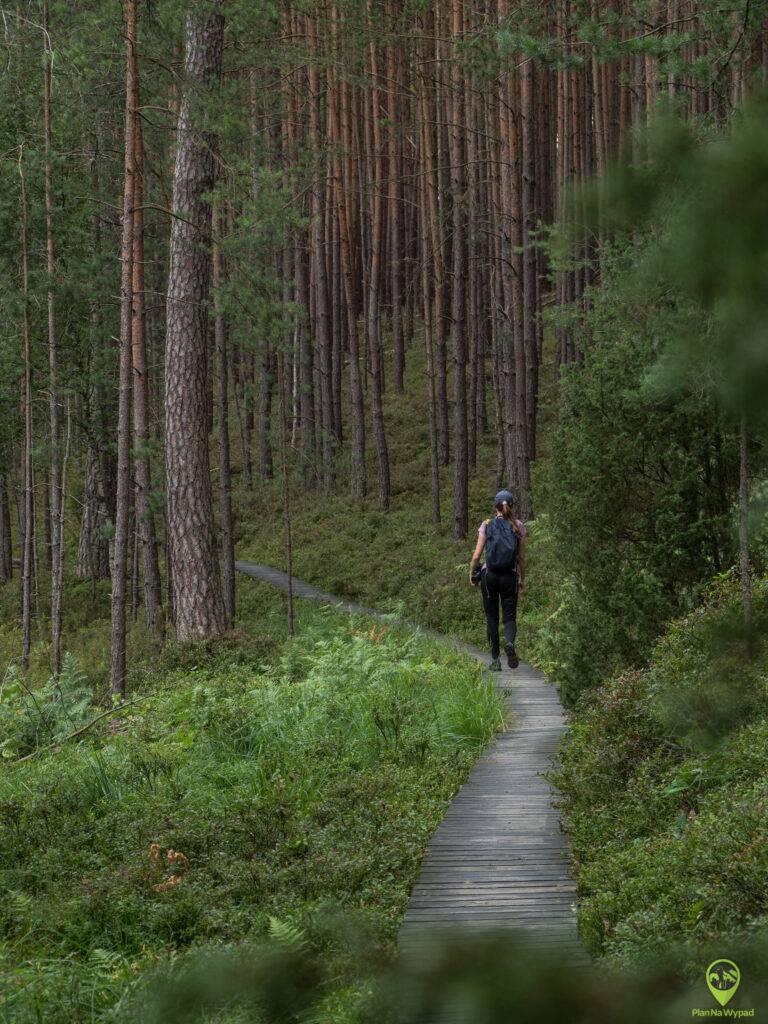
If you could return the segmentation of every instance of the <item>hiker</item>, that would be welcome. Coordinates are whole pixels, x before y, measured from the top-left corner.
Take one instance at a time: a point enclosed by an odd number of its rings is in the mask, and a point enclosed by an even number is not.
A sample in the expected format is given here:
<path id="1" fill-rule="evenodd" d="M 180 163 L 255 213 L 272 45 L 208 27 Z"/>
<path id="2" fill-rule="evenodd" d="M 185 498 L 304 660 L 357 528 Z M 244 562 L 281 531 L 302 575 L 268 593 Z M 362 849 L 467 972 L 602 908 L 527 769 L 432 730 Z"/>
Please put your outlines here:
<path id="1" fill-rule="evenodd" d="M 484 521 L 479 527 L 477 544 L 470 563 L 470 583 L 474 586 L 480 585 L 492 658 L 490 667 L 492 671 L 501 671 L 499 623 L 499 602 L 501 606 L 506 652 L 509 668 L 514 669 L 520 664 L 515 649 L 517 628 L 516 619 L 518 594 L 524 591 L 525 571 L 525 524 L 515 516 L 515 498 L 509 490 L 500 490 L 494 498 L 494 516 Z M 486 557 L 485 565 L 478 566 L 484 549 Z"/>

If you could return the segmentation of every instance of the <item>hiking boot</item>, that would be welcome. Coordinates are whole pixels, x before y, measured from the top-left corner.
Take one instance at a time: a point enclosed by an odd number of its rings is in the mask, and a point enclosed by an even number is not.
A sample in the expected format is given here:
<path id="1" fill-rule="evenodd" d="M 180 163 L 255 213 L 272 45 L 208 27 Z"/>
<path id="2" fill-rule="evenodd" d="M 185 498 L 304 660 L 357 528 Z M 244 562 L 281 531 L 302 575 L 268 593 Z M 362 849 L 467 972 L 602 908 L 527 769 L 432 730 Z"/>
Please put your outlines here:
<path id="1" fill-rule="evenodd" d="M 490 665 L 490 671 L 500 672 L 502 669 L 500 657 L 495 657 L 497 658 L 492 659 Z"/>
<path id="2" fill-rule="evenodd" d="M 519 659 L 517 655 L 513 644 L 506 644 L 505 650 L 507 655 L 508 665 L 510 669 L 516 669 L 519 665 Z"/>

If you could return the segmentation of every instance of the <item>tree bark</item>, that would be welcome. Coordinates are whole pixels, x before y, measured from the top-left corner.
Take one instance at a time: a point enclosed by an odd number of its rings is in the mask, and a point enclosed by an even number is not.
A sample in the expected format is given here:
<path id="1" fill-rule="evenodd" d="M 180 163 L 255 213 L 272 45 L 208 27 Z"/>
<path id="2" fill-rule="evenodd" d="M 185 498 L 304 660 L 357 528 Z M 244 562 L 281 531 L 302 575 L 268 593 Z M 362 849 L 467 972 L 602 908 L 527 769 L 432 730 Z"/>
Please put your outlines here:
<path id="1" fill-rule="evenodd" d="M 31 642 L 31 616 L 32 612 L 31 597 L 33 566 L 34 532 L 33 426 L 32 411 L 32 374 L 30 340 L 29 302 L 28 241 L 28 222 L 23 146 L 19 147 L 18 168 L 20 184 L 21 259 L 22 311 L 22 344 L 24 368 L 23 388 L 24 434 L 23 468 L 24 490 L 24 509 L 21 587 L 22 635 L 22 671 L 28 671 Z"/>
<path id="2" fill-rule="evenodd" d="M 326 159 L 322 148 L 320 134 L 320 77 L 317 64 L 318 47 L 315 18 L 306 17 L 306 27 L 310 50 L 310 60 L 308 72 L 309 92 L 309 138 L 313 159 L 313 173 L 311 189 L 311 257 L 313 265 L 314 328 L 318 350 L 319 402 L 321 430 L 322 479 L 324 491 L 332 490 L 335 478 L 335 446 L 332 380 L 333 376 L 333 343 L 331 329 L 325 242 L 325 218 L 329 215 L 323 204 L 326 167 Z"/>
<path id="3" fill-rule="evenodd" d="M 526 60 L 521 75 L 521 146 L 522 156 L 521 209 L 523 253 L 523 314 L 522 325 L 525 355 L 525 397 L 526 429 L 525 433 L 526 459 L 528 463 L 535 458 L 536 444 L 536 406 L 538 390 L 538 337 L 537 333 L 538 291 L 536 252 L 534 247 L 536 223 L 536 164 L 534 121 L 535 100 L 534 93 L 535 85 L 533 60 Z M 528 482 L 528 494 L 519 497 L 527 515 L 531 514 L 530 486 Z"/>
<path id="4" fill-rule="evenodd" d="M 742 594 L 743 615 L 748 644 L 751 651 L 751 636 L 753 619 L 752 610 L 752 595 L 749 544 L 749 479 L 748 436 L 746 416 L 742 416 L 739 435 L 740 468 L 738 505 L 739 509 L 739 560 Z"/>
<path id="5" fill-rule="evenodd" d="M 451 325 L 453 362 L 454 436 L 454 537 L 465 538 L 468 528 L 468 477 L 466 308 L 466 223 L 464 214 L 466 182 L 465 177 L 465 151 L 462 127 L 464 122 L 462 74 L 454 54 L 451 74 L 449 112 L 449 148 L 452 231 Z M 453 0 L 451 15 L 451 36 L 454 49 L 463 37 L 462 0 Z"/>
<path id="6" fill-rule="evenodd" d="M 262 481 L 272 480 L 274 474 L 273 463 L 271 433 L 271 419 L 274 384 L 274 356 L 270 343 L 264 340 L 260 354 L 259 426 L 259 444 L 260 470 Z"/>
<path id="7" fill-rule="evenodd" d="M 294 267 L 296 276 L 297 298 L 302 308 L 298 315 L 297 330 L 299 334 L 299 375 L 301 438 L 301 448 L 307 481 L 311 483 L 316 483 L 316 468 L 315 464 L 316 438 L 314 400 L 314 363 L 312 342 L 308 320 L 310 308 L 310 300 L 308 274 L 304 252 L 297 232 L 294 249 Z"/>
<path id="8" fill-rule="evenodd" d="M 222 634 L 226 627 L 216 543 L 212 500 L 207 425 L 207 307 L 210 279 L 211 208 L 207 198 L 214 184 L 214 138 L 198 124 L 200 96 L 209 95 L 221 77 L 224 25 L 221 0 L 214 0 L 208 14 L 188 14 L 186 26 L 185 83 L 179 115 L 170 246 L 165 367 L 166 381 L 166 457 L 167 535 L 173 573 L 173 591 L 177 638 L 183 641 Z"/>
<path id="9" fill-rule="evenodd" d="M 0 469 L 0 583 L 11 581 L 13 574 L 13 561 L 10 505 L 6 473 Z"/>
<path id="10" fill-rule="evenodd" d="M 152 482 L 150 458 L 149 373 L 146 345 L 144 229 L 143 146 L 140 118 L 136 115 L 134 121 L 135 136 L 133 229 L 132 306 L 132 351 L 135 511 L 144 583 L 145 616 L 148 630 L 155 635 L 163 633 L 162 608 L 162 594 L 154 513 L 152 507 Z M 136 98 L 138 103 L 139 92 L 137 68 Z"/>
<path id="11" fill-rule="evenodd" d="M 390 476 L 389 457 L 383 410 L 383 372 L 381 352 L 379 294 L 381 279 L 381 266 L 383 243 L 383 159 L 377 87 L 378 65 L 375 42 L 371 42 L 369 47 L 371 83 L 370 98 L 370 108 L 366 108 L 370 119 L 373 144 L 373 194 L 371 198 L 371 250 L 367 321 L 367 336 L 372 376 L 372 414 L 379 475 L 379 506 L 382 511 L 388 510 L 390 499 Z M 367 8 L 370 14 L 372 0 L 368 0 Z"/>
<path id="12" fill-rule="evenodd" d="M 351 157 L 352 139 L 349 118 L 348 93 L 346 83 L 342 83 L 340 102 L 340 130 L 342 154 L 336 157 L 335 170 L 336 194 L 339 223 L 340 257 L 344 291 L 349 359 L 351 418 L 351 465 L 350 486 L 353 499 L 359 502 L 365 497 L 367 489 L 365 458 L 366 437 L 363 386 L 361 374 L 353 260 L 353 245 L 348 204 L 351 187 Z"/>
<path id="13" fill-rule="evenodd" d="M 285 361 L 283 352 L 278 352 L 278 385 L 279 399 L 278 412 L 280 420 L 280 444 L 282 504 L 286 559 L 286 570 L 288 582 L 287 589 L 287 629 L 289 637 L 294 635 L 294 616 L 292 558 L 292 531 L 290 501 L 288 482 L 287 443 L 287 431 L 285 397 Z"/>
<path id="14" fill-rule="evenodd" d="M 438 428 L 441 465 L 449 465 L 450 449 L 447 395 L 447 334 L 448 318 L 444 309 L 445 291 L 445 266 L 443 254 L 443 234 L 441 228 L 440 192 L 438 168 L 440 154 L 435 147 L 435 123 L 437 116 L 427 90 L 426 77 L 422 71 L 421 75 L 423 92 L 422 135 L 423 152 L 422 159 L 425 165 L 428 213 L 434 294 L 433 321 L 436 338 L 436 390 L 438 405 Z M 428 38 L 431 32 L 435 34 L 434 13 L 431 8 L 425 15 L 424 37 Z M 438 150 L 440 135 L 438 126 Z"/>
<path id="15" fill-rule="evenodd" d="M 99 464 L 95 449 L 90 445 L 87 450 L 83 501 L 79 538 L 76 574 L 78 579 L 95 581 L 110 578 L 109 552 L 109 545 L 104 533 L 109 519 L 99 479 Z"/>
<path id="16" fill-rule="evenodd" d="M 136 0 L 126 0 L 125 12 L 126 42 L 126 81 L 124 147 L 124 185 L 120 255 L 121 263 L 119 365 L 116 510 L 112 563 L 111 633 L 111 692 L 123 698 L 126 686 L 126 610 L 127 562 L 130 537 L 130 474 L 131 418 L 133 281 L 133 222 L 136 112 L 137 104 L 137 72 L 136 39 L 137 19 Z"/>
<path id="17" fill-rule="evenodd" d="M 432 304 L 432 290 L 429 271 L 434 268 L 434 255 L 431 250 L 430 214 L 427 195 L 429 189 L 426 166 L 422 162 L 422 172 L 419 177 L 420 195 L 420 206 L 421 250 L 420 254 L 425 356 L 427 381 L 430 449 L 430 471 L 432 522 L 438 526 L 441 521 L 440 492 L 440 465 L 434 359 Z M 421 129 L 421 152 L 424 156 L 426 138 L 431 129 L 427 122 L 426 83 L 421 75 L 418 84 L 418 94 Z"/>
<path id="18" fill-rule="evenodd" d="M 215 318 L 214 326 L 217 374 L 217 403 L 219 475 L 219 499 L 222 536 L 222 593 L 226 628 L 231 630 L 234 626 L 235 612 L 234 526 L 232 501 L 228 395 L 229 380 L 227 322 L 222 310 L 219 291 L 224 281 L 223 261 L 220 244 L 224 219 L 220 214 L 220 199 L 213 206 L 212 225 L 213 235 L 212 260 Z"/>
<path id="19" fill-rule="evenodd" d="M 394 45 L 389 44 L 387 48 L 387 111 L 388 115 L 387 138 L 387 208 L 390 237 L 390 256 L 391 316 L 394 357 L 394 381 L 397 392 L 402 394 L 404 390 L 405 351 L 404 344 L 403 320 L 401 244 L 402 228 L 401 224 L 402 206 L 400 201 L 401 173 L 399 154 L 399 128 L 396 61 Z M 392 0 L 386 0 L 386 13 L 389 27 L 394 36 L 395 30 Z"/>
<path id="20" fill-rule="evenodd" d="M 55 259 L 53 213 L 52 126 L 51 99 L 52 54 L 49 48 L 49 0 L 44 0 L 43 7 L 44 51 L 44 176 L 46 239 L 47 308 L 49 378 L 50 467 L 51 632 L 54 674 L 58 676 L 61 672 L 62 656 L 61 646 L 63 565 L 63 497 L 61 483 L 60 448 L 60 403 L 58 385 L 58 361 L 55 304 Z"/>

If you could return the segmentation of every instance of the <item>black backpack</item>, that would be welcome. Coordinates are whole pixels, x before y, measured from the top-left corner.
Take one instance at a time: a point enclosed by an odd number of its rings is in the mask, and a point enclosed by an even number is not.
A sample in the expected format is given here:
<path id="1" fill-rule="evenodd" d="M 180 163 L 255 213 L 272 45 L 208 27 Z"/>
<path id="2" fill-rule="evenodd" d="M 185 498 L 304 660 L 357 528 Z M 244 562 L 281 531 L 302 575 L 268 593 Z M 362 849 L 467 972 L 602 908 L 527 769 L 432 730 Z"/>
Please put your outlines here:
<path id="1" fill-rule="evenodd" d="M 495 517 L 486 524 L 486 543 L 485 548 L 487 568 L 493 571 L 502 572 L 514 571 L 517 567 L 519 544 L 518 535 L 510 521 L 503 517 Z"/>

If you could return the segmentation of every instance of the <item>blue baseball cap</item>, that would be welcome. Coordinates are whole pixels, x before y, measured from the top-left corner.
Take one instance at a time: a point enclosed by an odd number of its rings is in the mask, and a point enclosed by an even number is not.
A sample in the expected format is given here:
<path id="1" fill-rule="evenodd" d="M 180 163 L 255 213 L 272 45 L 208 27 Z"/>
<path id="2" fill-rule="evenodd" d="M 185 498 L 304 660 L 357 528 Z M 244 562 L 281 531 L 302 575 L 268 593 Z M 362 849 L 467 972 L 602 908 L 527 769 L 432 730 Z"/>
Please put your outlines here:
<path id="1" fill-rule="evenodd" d="M 515 503 L 515 496 L 508 490 L 503 489 L 496 494 L 494 500 L 494 505 L 499 505 L 505 502 L 511 505 Z"/>

